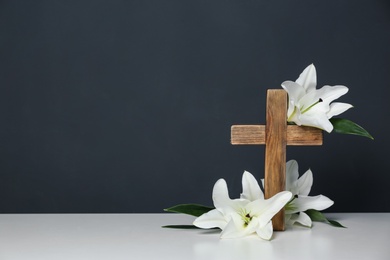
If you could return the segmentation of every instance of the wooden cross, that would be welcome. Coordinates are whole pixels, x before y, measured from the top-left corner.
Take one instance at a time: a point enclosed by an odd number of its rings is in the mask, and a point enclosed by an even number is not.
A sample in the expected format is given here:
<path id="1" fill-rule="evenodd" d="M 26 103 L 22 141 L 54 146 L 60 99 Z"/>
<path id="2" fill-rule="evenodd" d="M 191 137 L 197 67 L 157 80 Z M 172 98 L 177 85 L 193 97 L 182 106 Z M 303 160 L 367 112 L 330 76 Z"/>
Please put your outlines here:
<path id="1" fill-rule="evenodd" d="M 271 197 L 280 192 L 285 190 L 286 172 L 286 145 L 304 146 L 305 145 L 322 145 L 322 130 L 316 128 L 293 125 L 287 125 L 287 94 L 285 90 L 279 89 L 271 89 L 267 91 L 266 116 L 266 125 L 233 125 L 231 128 L 231 143 L 234 145 L 265 145 L 265 182 L 264 186 L 266 199 Z M 279 213 L 275 215 L 272 221 L 274 230 L 283 231 L 285 228 L 283 208 Z"/>

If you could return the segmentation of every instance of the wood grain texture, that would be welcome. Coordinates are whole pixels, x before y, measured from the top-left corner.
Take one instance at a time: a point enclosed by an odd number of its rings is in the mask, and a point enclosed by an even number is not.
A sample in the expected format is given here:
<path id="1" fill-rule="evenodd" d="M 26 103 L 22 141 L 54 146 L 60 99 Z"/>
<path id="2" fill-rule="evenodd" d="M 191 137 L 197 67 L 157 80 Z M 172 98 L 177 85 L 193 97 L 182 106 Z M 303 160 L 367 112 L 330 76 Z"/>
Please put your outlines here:
<path id="1" fill-rule="evenodd" d="M 287 125 L 287 145 L 296 146 L 317 146 L 323 144 L 323 131 L 320 129 L 304 126 L 291 125 Z M 232 125 L 231 128 L 231 144 L 236 145 L 265 145 L 265 125 Z"/>
<path id="2" fill-rule="evenodd" d="M 265 143 L 265 125 L 233 125 L 231 128 L 231 144 L 236 145 L 264 145 Z"/>
<path id="3" fill-rule="evenodd" d="M 265 167 L 265 199 L 269 198 L 280 192 L 285 190 L 286 174 L 286 156 L 287 134 L 287 124 L 286 120 L 287 110 L 287 92 L 282 90 L 269 89 L 267 93 L 266 120 L 267 121 L 265 134 L 266 138 Z M 275 215 L 272 221 L 274 230 L 281 231 L 285 229 L 284 210 L 281 211 Z"/>
<path id="4" fill-rule="evenodd" d="M 298 146 L 315 146 L 322 145 L 323 143 L 323 131 L 320 129 L 306 126 L 288 125 L 287 128 L 287 145 Z"/>

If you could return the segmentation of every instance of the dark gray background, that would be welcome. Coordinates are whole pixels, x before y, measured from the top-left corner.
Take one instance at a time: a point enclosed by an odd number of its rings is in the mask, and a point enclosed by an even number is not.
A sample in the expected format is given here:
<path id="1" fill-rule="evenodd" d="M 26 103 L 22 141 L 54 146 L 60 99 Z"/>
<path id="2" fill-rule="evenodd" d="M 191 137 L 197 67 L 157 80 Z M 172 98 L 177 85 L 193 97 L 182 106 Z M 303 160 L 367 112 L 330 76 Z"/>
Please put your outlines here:
<path id="1" fill-rule="evenodd" d="M 223 177 L 228 181 L 231 197 L 237 197 L 241 189 L 241 175 L 245 169 L 263 178 L 264 146 L 230 146 L 230 125 L 235 124 L 256 124 L 265 122 L 265 96 L 267 88 L 279 88 L 284 80 L 295 80 L 307 65 L 314 62 L 318 75 L 318 86 L 342 84 L 350 87 L 350 92 L 338 100 L 356 106 L 342 115 L 364 126 L 375 138 L 375 142 L 361 137 L 325 134 L 322 147 L 288 147 L 288 159 L 298 159 L 301 174 L 310 167 L 315 175 L 312 195 L 325 194 L 336 202 L 330 211 L 345 212 L 390 211 L 389 134 L 390 90 L 390 5 L 388 1 L 259 1 L 206 0 L 202 1 L 49 1 L 0 1 L 0 209 L 2 213 L 52 212 L 161 212 L 163 208 L 176 204 L 193 202 L 211 205 L 211 192 L 216 179 Z"/>

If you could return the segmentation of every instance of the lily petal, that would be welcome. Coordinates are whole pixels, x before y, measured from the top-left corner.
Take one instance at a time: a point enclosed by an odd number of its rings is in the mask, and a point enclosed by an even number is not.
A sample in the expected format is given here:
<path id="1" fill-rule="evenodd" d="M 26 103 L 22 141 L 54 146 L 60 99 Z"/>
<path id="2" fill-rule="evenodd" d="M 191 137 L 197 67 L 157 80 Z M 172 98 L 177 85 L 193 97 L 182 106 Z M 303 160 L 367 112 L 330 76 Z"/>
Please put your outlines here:
<path id="1" fill-rule="evenodd" d="M 249 202 L 248 200 L 242 199 L 237 199 L 231 200 L 228 193 L 228 190 L 226 182 L 224 179 L 219 179 L 214 185 L 212 197 L 215 208 L 219 210 L 223 215 L 229 215 L 234 212 L 241 208 Z"/>
<path id="2" fill-rule="evenodd" d="M 276 213 L 280 211 L 292 197 L 292 193 L 288 191 L 283 191 L 266 200 L 257 200 L 249 203 L 246 208 L 258 219 L 260 227 L 264 227 L 272 218 Z"/>
<path id="3" fill-rule="evenodd" d="M 295 82 L 291 81 L 286 81 L 281 84 L 281 85 L 283 89 L 287 92 L 289 96 L 289 100 L 291 101 L 291 100 L 295 102 L 295 103 L 299 101 L 306 93 L 305 89 L 302 86 Z"/>
<path id="4" fill-rule="evenodd" d="M 307 67 L 304 70 L 296 81 L 299 85 L 303 86 L 306 91 L 309 92 L 313 90 L 315 90 L 317 82 L 316 71 L 315 66 L 312 64 Z"/>
<path id="5" fill-rule="evenodd" d="M 309 110 L 308 112 L 300 115 L 299 119 L 302 125 L 310 126 L 322 129 L 328 132 L 329 133 L 333 130 L 333 126 L 325 113 L 315 113 L 315 111 L 311 111 Z"/>
<path id="6" fill-rule="evenodd" d="M 204 214 L 203 214 L 194 220 L 193 225 L 194 225 L 200 228 L 212 228 L 217 227 L 221 229 L 224 229 L 227 224 L 227 222 L 224 216 L 221 212 L 216 209 L 214 209 L 210 211 Z"/>
<path id="7" fill-rule="evenodd" d="M 305 213 L 303 212 L 301 212 L 297 214 L 293 214 L 291 218 L 290 219 L 289 224 L 291 225 L 297 222 L 304 226 L 309 227 L 310 227 L 312 226 L 312 222 L 309 216 Z"/>
<path id="8" fill-rule="evenodd" d="M 294 215 L 298 214 L 296 213 L 292 214 L 285 214 L 285 221 L 286 225 L 291 226 L 294 224 L 294 221 L 292 221 Z"/>
<path id="9" fill-rule="evenodd" d="M 302 98 L 300 101 L 301 104 L 308 104 L 312 103 L 313 99 L 315 101 L 321 99 L 323 104 L 327 104 L 328 105 L 333 101 L 338 98 L 347 93 L 349 89 L 345 86 L 340 85 L 332 86 L 327 85 L 315 91 L 309 92 L 304 96 Z"/>
<path id="10" fill-rule="evenodd" d="M 246 233 L 247 235 L 255 233 L 259 226 L 259 222 L 257 218 L 255 217 L 253 217 L 251 221 L 249 223 L 247 227 L 245 227 L 246 231 Z"/>
<path id="11" fill-rule="evenodd" d="M 333 86 L 325 85 L 320 89 L 318 90 L 323 97 L 324 102 L 330 103 L 336 99 L 344 95 L 349 91 L 348 87 L 341 85 L 337 85 Z"/>
<path id="12" fill-rule="evenodd" d="M 313 182 L 313 175 L 310 169 L 309 169 L 298 179 L 297 184 L 298 193 L 296 194 L 307 196 L 310 192 Z"/>
<path id="13" fill-rule="evenodd" d="M 243 174 L 242 181 L 243 191 L 241 195 L 241 198 L 246 199 L 250 201 L 252 201 L 265 198 L 264 197 L 263 192 L 262 192 L 258 183 L 254 176 L 250 173 L 246 171 Z"/>
<path id="14" fill-rule="evenodd" d="M 223 230 L 220 237 L 223 238 L 237 238 L 242 237 L 254 232 L 254 228 L 248 229 L 245 227 L 244 222 L 241 217 L 237 214 L 233 214 L 231 219 Z"/>
<path id="15" fill-rule="evenodd" d="M 308 209 L 323 210 L 333 205 L 335 203 L 327 197 L 322 195 L 312 197 L 308 196 L 300 196 L 296 198 L 291 202 L 290 202 L 293 206 L 292 208 L 295 210 L 290 211 L 286 209 L 286 214 L 289 214 L 298 212 L 302 212 L 308 210 Z"/>
<path id="16" fill-rule="evenodd" d="M 328 118 L 329 119 L 340 114 L 353 107 L 351 104 L 343 103 L 339 102 L 335 102 L 331 104 L 330 105 L 330 109 L 327 114 Z"/>
<path id="17" fill-rule="evenodd" d="M 293 195 L 294 195 L 298 194 L 299 190 L 297 188 L 297 182 L 299 175 L 298 168 L 298 164 L 296 160 L 291 160 L 286 163 L 286 190 L 291 191 Z"/>
<path id="18" fill-rule="evenodd" d="M 219 209 L 226 206 L 226 205 L 230 205 L 230 202 L 231 200 L 229 196 L 227 185 L 226 181 L 223 179 L 219 179 L 215 184 L 213 188 L 213 190 L 212 197 L 215 208 Z"/>
<path id="19" fill-rule="evenodd" d="M 284 90 L 288 93 L 289 104 L 288 105 L 287 117 L 290 118 L 294 112 L 296 104 L 298 104 L 299 100 L 306 94 L 305 89 L 300 85 L 295 82 L 291 81 L 286 81 L 281 84 L 281 85 Z"/>
<path id="20" fill-rule="evenodd" d="M 302 122 L 300 120 L 301 113 L 300 109 L 296 106 L 295 106 L 292 114 L 290 115 L 288 115 L 287 121 L 290 122 L 294 122 L 296 125 L 301 126 L 302 124 Z"/>
<path id="21" fill-rule="evenodd" d="M 272 237 L 273 232 L 273 228 L 272 221 L 269 221 L 264 227 L 260 227 L 260 225 L 256 231 L 257 235 L 261 238 L 266 240 L 270 240 Z"/>

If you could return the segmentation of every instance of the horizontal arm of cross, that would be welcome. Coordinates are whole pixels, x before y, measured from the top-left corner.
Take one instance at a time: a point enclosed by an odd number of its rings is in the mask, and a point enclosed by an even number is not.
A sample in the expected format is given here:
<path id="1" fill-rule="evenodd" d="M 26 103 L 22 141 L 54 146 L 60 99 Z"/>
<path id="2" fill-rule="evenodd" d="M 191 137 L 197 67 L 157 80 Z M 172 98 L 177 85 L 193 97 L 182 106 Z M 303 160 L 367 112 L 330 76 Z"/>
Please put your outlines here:
<path id="1" fill-rule="evenodd" d="M 265 129 L 266 129 L 265 125 L 233 125 L 231 128 L 231 144 L 236 145 L 262 145 L 266 144 L 265 135 L 266 137 Z M 323 141 L 322 134 L 322 130 L 317 128 L 303 126 L 291 125 L 287 125 L 287 145 L 298 146 L 306 146 L 311 145 L 313 146 L 322 145 Z"/>

